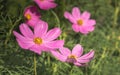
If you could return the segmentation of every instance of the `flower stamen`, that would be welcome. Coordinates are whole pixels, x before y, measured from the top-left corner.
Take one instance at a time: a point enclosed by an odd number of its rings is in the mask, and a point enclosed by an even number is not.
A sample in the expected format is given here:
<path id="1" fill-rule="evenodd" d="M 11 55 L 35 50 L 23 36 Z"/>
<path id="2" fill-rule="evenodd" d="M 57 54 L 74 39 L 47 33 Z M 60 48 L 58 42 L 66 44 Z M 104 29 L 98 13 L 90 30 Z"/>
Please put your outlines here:
<path id="1" fill-rule="evenodd" d="M 71 59 L 75 59 L 78 58 L 74 55 L 69 55 L 68 58 Z"/>
<path id="2" fill-rule="evenodd" d="M 35 44 L 38 44 L 39 45 L 43 43 L 43 40 L 41 38 L 37 37 L 35 38 L 33 39 L 35 40 L 33 40 Z"/>
<path id="3" fill-rule="evenodd" d="M 76 62 L 77 58 L 76 56 L 71 54 L 71 55 L 68 56 L 67 62 L 71 62 L 70 63 Z"/>
<path id="4" fill-rule="evenodd" d="M 79 19 L 77 22 L 77 24 L 81 26 L 82 24 L 83 26 L 83 20 Z"/>
<path id="5" fill-rule="evenodd" d="M 26 14 L 25 16 L 27 20 L 30 20 L 31 19 L 31 15 L 30 14 Z"/>

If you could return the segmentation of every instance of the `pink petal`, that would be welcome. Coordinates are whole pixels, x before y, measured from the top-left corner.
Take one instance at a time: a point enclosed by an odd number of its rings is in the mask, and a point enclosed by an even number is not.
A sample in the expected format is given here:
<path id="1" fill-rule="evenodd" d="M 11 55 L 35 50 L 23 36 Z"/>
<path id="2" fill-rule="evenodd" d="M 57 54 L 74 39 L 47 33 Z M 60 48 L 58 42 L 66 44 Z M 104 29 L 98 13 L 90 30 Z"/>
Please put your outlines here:
<path id="1" fill-rule="evenodd" d="M 80 63 L 86 63 L 90 62 L 90 59 L 84 59 L 78 58 L 77 62 L 78 61 Z"/>
<path id="2" fill-rule="evenodd" d="M 85 30 L 90 32 L 94 31 L 95 27 L 93 26 L 87 26 L 83 28 L 85 29 Z"/>
<path id="3" fill-rule="evenodd" d="M 51 50 L 54 50 L 47 47 L 43 44 L 39 45 L 35 44 L 36 46 L 35 47 L 31 47 L 31 51 L 32 49 L 35 50 L 40 51 L 38 50 L 48 52 Z"/>
<path id="4" fill-rule="evenodd" d="M 33 38 L 33 33 L 29 27 L 27 27 L 29 26 L 24 23 L 20 25 L 20 30 L 22 34 L 26 37 L 31 38 Z"/>
<path id="5" fill-rule="evenodd" d="M 78 7 L 74 7 L 72 10 L 72 14 L 77 20 L 80 16 L 80 11 Z"/>
<path id="6" fill-rule="evenodd" d="M 63 62 L 65 62 L 67 58 L 68 57 L 64 56 L 57 51 L 52 50 L 51 53 L 53 56 L 56 56 L 54 57 Z"/>
<path id="7" fill-rule="evenodd" d="M 60 48 L 59 50 L 61 54 L 67 57 L 68 56 L 72 53 L 71 52 L 68 48 L 62 47 L 64 48 Z"/>
<path id="8" fill-rule="evenodd" d="M 52 8 L 54 8 L 58 5 L 55 3 L 46 1 L 43 3 L 41 3 L 41 9 L 48 10 Z"/>
<path id="9" fill-rule="evenodd" d="M 64 43 L 64 41 L 62 40 L 55 40 L 57 41 L 52 41 L 44 44 L 45 46 L 46 47 L 50 49 L 57 49 L 63 47 Z"/>
<path id="10" fill-rule="evenodd" d="M 34 44 L 32 40 L 33 39 L 27 38 L 26 38 L 21 35 L 15 31 L 13 31 L 13 33 L 16 37 L 16 39 L 21 48 L 26 49 L 27 49 Z"/>
<path id="11" fill-rule="evenodd" d="M 26 39 L 27 40 L 24 40 L 16 39 L 20 47 L 24 49 L 28 49 L 32 46 L 35 44 L 33 42 Z"/>
<path id="12" fill-rule="evenodd" d="M 73 47 L 72 54 L 78 56 L 76 57 L 80 57 L 82 55 L 83 51 L 83 49 L 81 45 L 77 44 L 74 48 Z"/>
<path id="13" fill-rule="evenodd" d="M 56 3 L 49 1 L 43 1 L 41 2 L 37 0 L 34 0 L 38 5 L 41 9 L 46 10 L 48 10 L 52 8 L 54 8 L 58 5 Z"/>
<path id="14" fill-rule="evenodd" d="M 56 39 L 59 35 L 60 37 L 61 31 L 61 29 L 59 28 L 56 28 L 49 30 L 47 34 L 46 34 L 44 39 L 50 41 Z"/>
<path id="15" fill-rule="evenodd" d="M 92 26 L 96 24 L 96 21 L 92 19 L 91 19 L 87 21 L 87 24 L 90 26 Z"/>
<path id="16" fill-rule="evenodd" d="M 32 20 L 27 20 L 26 23 L 27 24 L 33 28 L 36 26 L 39 21 L 43 21 L 42 20 L 35 18 L 30 19 Z"/>
<path id="17" fill-rule="evenodd" d="M 95 27 L 96 26 L 94 26 L 96 22 L 94 21 L 96 20 L 88 20 L 85 25 L 80 28 L 80 32 L 84 34 L 88 34 L 90 32 L 94 31 Z"/>
<path id="18" fill-rule="evenodd" d="M 82 18 L 86 20 L 90 18 L 90 13 L 86 11 L 82 13 L 84 14 L 81 15 L 81 19 Z"/>
<path id="19" fill-rule="evenodd" d="M 42 51 L 42 50 L 41 46 L 37 45 L 34 45 L 29 48 L 30 50 L 31 51 L 32 51 L 40 55 Z"/>
<path id="20" fill-rule="evenodd" d="M 74 17 L 68 12 L 65 12 L 64 15 L 64 17 L 74 24 L 76 23 L 76 21 Z"/>
<path id="21" fill-rule="evenodd" d="M 14 34 L 16 38 L 21 40 L 26 41 L 26 38 L 17 32 L 15 31 L 13 31 L 13 35 Z"/>
<path id="22" fill-rule="evenodd" d="M 82 66 L 83 65 L 78 62 L 74 62 L 74 65 L 78 66 Z"/>
<path id="23" fill-rule="evenodd" d="M 94 51 L 92 49 L 90 52 L 80 57 L 80 59 L 92 59 L 94 56 Z"/>
<path id="24" fill-rule="evenodd" d="M 89 29 L 88 31 L 87 28 L 82 26 L 82 27 L 79 28 L 79 31 L 83 34 L 85 35 L 89 33 Z"/>
<path id="25" fill-rule="evenodd" d="M 74 24 L 72 26 L 73 31 L 78 32 L 79 32 L 79 28 L 80 28 L 78 25 Z"/>
<path id="26" fill-rule="evenodd" d="M 39 21 L 35 27 L 34 26 L 34 31 L 35 37 L 43 37 L 46 33 L 48 29 L 48 24 L 45 22 Z"/>
<path id="27" fill-rule="evenodd" d="M 95 27 L 94 26 L 90 26 L 92 27 L 89 27 L 89 31 L 91 32 L 94 31 Z"/>

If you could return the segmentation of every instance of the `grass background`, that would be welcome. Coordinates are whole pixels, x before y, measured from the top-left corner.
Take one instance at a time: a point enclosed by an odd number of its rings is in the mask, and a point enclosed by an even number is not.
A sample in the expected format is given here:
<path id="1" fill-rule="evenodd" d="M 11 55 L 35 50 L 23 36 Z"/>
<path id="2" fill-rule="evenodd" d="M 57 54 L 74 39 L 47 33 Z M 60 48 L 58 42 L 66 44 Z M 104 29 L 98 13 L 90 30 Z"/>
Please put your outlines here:
<path id="1" fill-rule="evenodd" d="M 54 28 L 52 27 L 60 26 L 62 30 L 63 34 L 62 32 L 61 38 L 65 40 L 65 46 L 70 48 L 71 50 L 75 45 L 76 43 L 81 44 L 84 48 L 84 53 L 86 53 L 90 51 L 90 49 L 94 49 L 95 51 L 95 56 L 93 60 L 85 67 L 81 67 L 71 66 L 70 64 L 64 63 L 61 62 L 57 60 L 52 56 L 48 53 L 42 53 L 42 55 L 36 55 L 36 65 L 37 75 L 120 75 L 120 0 L 55 0 L 58 5 L 58 7 L 54 9 L 47 11 L 39 10 L 42 16 L 42 19 L 48 22 L 49 26 L 49 29 Z M 32 5 L 36 5 L 35 4 L 32 0 L 0 0 L 0 75 L 35 75 L 34 72 L 34 54 L 33 52 L 24 50 L 19 47 L 12 32 L 13 30 L 17 30 L 18 31 L 19 24 L 25 22 L 25 20 L 23 16 L 23 12 L 26 6 Z M 65 11 L 70 11 L 71 13 L 72 8 L 76 6 L 79 7 L 81 11 L 82 12 L 86 10 L 90 12 L 91 13 L 91 17 L 92 19 L 96 19 L 97 23 L 96 26 L 95 31 L 90 33 L 86 36 L 76 33 L 72 31 L 70 22 L 63 17 L 64 10 Z"/>

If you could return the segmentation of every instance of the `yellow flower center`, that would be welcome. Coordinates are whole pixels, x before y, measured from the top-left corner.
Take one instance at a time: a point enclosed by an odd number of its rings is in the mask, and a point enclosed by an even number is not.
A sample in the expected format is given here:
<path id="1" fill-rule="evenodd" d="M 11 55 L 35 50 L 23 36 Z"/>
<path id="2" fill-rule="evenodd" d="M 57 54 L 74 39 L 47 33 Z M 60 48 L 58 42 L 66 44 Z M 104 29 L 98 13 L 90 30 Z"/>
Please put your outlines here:
<path id="1" fill-rule="evenodd" d="M 25 17 L 28 19 L 26 20 L 30 20 L 31 19 L 31 15 L 30 14 L 26 14 Z"/>
<path id="2" fill-rule="evenodd" d="M 37 38 L 33 38 L 35 39 L 33 40 L 35 44 L 38 44 L 39 45 L 43 43 L 42 39 L 38 37 L 35 37 Z"/>
<path id="3" fill-rule="evenodd" d="M 69 55 L 68 58 L 71 59 L 75 59 L 78 58 L 74 55 Z"/>
<path id="4" fill-rule="evenodd" d="M 83 26 L 83 20 L 79 19 L 77 22 L 77 24 L 81 26 L 82 24 Z"/>

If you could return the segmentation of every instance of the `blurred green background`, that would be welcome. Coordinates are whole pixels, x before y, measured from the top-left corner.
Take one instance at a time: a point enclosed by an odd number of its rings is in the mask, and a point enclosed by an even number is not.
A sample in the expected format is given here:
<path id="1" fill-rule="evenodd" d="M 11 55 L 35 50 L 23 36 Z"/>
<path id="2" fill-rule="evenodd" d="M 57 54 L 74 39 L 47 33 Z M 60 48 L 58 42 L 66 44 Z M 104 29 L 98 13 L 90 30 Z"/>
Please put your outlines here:
<path id="1" fill-rule="evenodd" d="M 36 55 L 37 62 L 36 63 L 37 75 L 120 75 L 120 0 L 56 0 L 54 1 L 58 4 L 57 8 L 47 11 L 39 10 L 42 16 L 42 19 L 48 22 L 49 26 L 49 29 L 60 25 L 62 32 L 61 38 L 65 40 L 65 47 L 69 47 L 71 49 L 78 43 L 82 45 L 84 48 L 84 53 L 86 53 L 90 51 L 90 49 L 94 49 L 95 51 L 95 56 L 93 60 L 85 67 L 81 67 L 71 66 L 70 64 L 64 63 L 61 62 L 57 60 L 52 56 L 48 53 L 42 53 L 42 55 Z M 17 43 L 14 36 L 13 35 L 12 31 L 15 30 L 19 31 L 19 24 L 25 22 L 23 15 L 24 8 L 30 5 L 34 5 L 38 6 L 32 1 L 34 0 L 0 0 L 0 75 L 35 75 L 34 72 L 34 53 L 30 51 L 26 51 L 26 50 L 20 48 Z M 71 12 L 72 8 L 76 6 L 80 8 L 81 12 L 88 10 L 91 14 L 91 18 L 96 20 L 97 24 L 96 25 L 95 31 L 90 33 L 86 36 L 74 32 L 71 27 L 71 23 L 63 17 L 64 11 L 68 11 Z"/>

